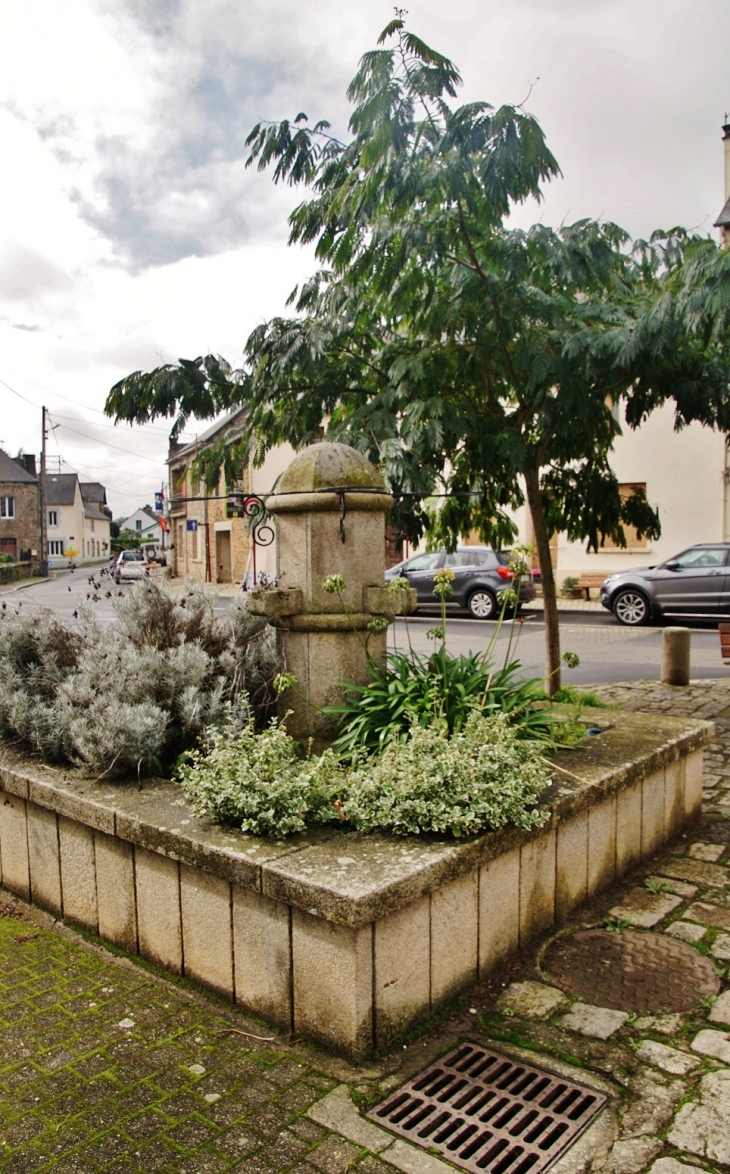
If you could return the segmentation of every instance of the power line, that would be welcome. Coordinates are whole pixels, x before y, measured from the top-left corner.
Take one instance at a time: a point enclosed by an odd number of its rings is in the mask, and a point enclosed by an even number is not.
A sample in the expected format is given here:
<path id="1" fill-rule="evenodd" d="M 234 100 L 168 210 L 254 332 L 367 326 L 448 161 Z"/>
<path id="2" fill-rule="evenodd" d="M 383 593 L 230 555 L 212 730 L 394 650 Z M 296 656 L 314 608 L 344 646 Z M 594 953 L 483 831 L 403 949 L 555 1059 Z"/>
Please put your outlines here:
<path id="1" fill-rule="evenodd" d="M 117 445 L 101 440 L 97 441 L 95 437 L 60 423 L 55 426 L 57 427 L 83 437 L 83 438 L 94 441 L 101 447 L 112 448 L 123 453 L 128 456 L 149 461 L 151 463 L 158 465 L 166 463 L 158 458 L 151 458 L 140 453 L 136 453 Z"/>

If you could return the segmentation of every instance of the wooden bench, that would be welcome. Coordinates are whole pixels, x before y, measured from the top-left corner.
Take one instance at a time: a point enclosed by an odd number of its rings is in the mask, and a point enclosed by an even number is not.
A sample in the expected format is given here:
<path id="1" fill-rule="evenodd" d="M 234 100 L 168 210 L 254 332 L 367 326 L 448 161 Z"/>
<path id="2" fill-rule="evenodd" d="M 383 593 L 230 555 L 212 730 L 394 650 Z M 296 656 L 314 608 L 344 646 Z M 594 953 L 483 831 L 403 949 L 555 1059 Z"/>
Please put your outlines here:
<path id="1" fill-rule="evenodd" d="M 597 573 L 583 573 L 575 586 L 577 591 L 585 591 L 586 600 L 590 600 L 590 593 L 592 589 L 598 590 L 607 576 L 607 572 L 601 572 Z"/>
<path id="2" fill-rule="evenodd" d="M 720 636 L 720 642 L 721 654 L 724 664 L 730 664 L 730 624 L 726 623 L 719 623 L 718 628 Z"/>

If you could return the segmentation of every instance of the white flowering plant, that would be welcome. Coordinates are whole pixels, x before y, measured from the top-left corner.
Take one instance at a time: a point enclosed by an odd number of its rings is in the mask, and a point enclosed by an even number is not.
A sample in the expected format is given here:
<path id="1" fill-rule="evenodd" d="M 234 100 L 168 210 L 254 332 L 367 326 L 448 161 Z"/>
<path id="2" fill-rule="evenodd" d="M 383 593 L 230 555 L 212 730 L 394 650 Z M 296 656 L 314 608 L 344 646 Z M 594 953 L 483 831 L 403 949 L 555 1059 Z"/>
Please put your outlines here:
<path id="1" fill-rule="evenodd" d="M 486 717 L 474 711 L 458 734 L 449 737 L 443 729 L 413 725 L 404 741 L 391 743 L 381 755 L 362 756 L 351 768 L 343 768 L 331 750 L 302 758 L 301 749 L 279 722 L 257 734 L 251 722 L 235 736 L 219 728 L 211 731 L 212 746 L 207 754 L 195 749 L 176 772 L 183 790 L 196 813 L 239 826 L 252 834 L 284 836 L 304 831 L 308 824 L 334 823 L 346 829 L 368 832 L 378 830 L 400 835 L 425 833 L 460 837 L 512 824 L 526 829 L 542 825 L 550 814 L 538 806 L 539 796 L 549 782 L 550 766 L 540 745 L 520 738 L 505 716 Z"/>

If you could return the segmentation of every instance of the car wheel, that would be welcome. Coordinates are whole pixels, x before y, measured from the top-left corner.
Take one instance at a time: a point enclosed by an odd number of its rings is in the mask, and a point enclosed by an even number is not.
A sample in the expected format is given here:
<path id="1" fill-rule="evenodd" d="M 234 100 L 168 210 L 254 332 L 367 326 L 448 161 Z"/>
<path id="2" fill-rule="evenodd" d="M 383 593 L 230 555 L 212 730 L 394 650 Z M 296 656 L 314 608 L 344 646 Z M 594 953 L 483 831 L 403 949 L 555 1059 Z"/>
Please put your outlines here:
<path id="1" fill-rule="evenodd" d="M 650 616 L 650 608 L 646 598 L 639 590 L 629 588 L 619 592 L 613 601 L 612 609 L 617 620 L 622 624 L 628 626 L 639 626 L 647 623 Z"/>
<path id="2" fill-rule="evenodd" d="M 478 588 L 469 597 L 467 604 L 468 609 L 475 618 L 484 619 L 489 619 L 493 617 L 497 609 L 497 603 L 496 598 L 493 593 L 486 589 Z"/>

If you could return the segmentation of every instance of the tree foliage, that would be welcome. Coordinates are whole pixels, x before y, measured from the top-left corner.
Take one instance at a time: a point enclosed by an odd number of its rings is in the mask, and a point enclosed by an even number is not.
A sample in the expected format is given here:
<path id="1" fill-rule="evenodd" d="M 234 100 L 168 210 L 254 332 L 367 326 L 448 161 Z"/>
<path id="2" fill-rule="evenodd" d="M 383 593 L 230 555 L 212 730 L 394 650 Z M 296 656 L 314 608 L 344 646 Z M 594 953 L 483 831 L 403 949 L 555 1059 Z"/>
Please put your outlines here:
<path id="1" fill-rule="evenodd" d="M 112 390 L 106 409 L 118 419 L 143 421 L 167 414 L 178 429 L 190 413 L 208 416 L 238 403 L 247 405 L 249 428 L 228 465 L 287 440 L 297 448 L 324 435 L 351 443 L 379 464 L 399 503 L 396 521 L 413 540 L 427 530 L 453 544 L 460 534 L 476 528 L 484 541 L 504 546 L 514 537 L 513 510 L 528 500 L 542 570 L 551 689 L 559 686 L 559 650 L 555 591 L 549 549 L 550 534 L 560 530 L 596 549 L 607 537 L 624 546 L 626 523 L 651 538 L 659 535 L 659 516 L 639 491 L 624 501 L 609 462 L 622 408 L 632 429 L 667 400 L 673 401 L 677 429 L 695 420 L 714 428 L 730 429 L 728 326 L 730 262 L 711 242 L 674 230 L 634 244 L 616 224 L 584 220 L 555 230 L 539 223 L 527 231 L 509 227 L 508 216 L 516 204 L 541 197 L 541 186 L 560 172 L 536 119 L 518 106 L 452 105 L 461 78 L 451 62 L 410 33 L 399 16 L 382 33 L 378 48 L 365 54 L 347 93 L 353 105 L 347 143 L 333 137 L 329 124 L 299 115 L 291 122 L 256 125 L 249 136 L 250 164 L 273 169 L 274 181 L 307 187 L 306 196 L 290 216 L 290 243 L 314 243 L 319 270 L 289 298 L 293 313 L 258 326 L 246 343 L 243 368 L 236 373 L 210 356 L 123 380 Z M 419 494 L 448 494 L 440 511 L 429 518 Z M 211 479 L 224 456 L 219 450 L 208 466 Z"/>

